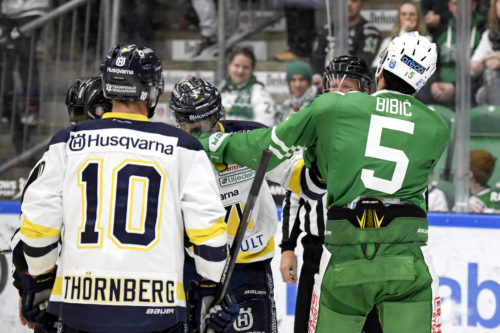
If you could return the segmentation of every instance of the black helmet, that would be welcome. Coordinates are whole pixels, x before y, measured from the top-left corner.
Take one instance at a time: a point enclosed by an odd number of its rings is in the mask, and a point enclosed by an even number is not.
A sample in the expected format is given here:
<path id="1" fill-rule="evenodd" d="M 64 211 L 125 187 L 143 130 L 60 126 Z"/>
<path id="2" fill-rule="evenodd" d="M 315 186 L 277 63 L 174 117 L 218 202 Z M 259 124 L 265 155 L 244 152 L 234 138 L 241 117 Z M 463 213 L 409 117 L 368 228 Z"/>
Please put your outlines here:
<path id="1" fill-rule="evenodd" d="M 323 76 L 323 92 L 328 92 L 331 79 L 341 76 L 340 78 L 344 77 L 358 80 L 361 92 L 367 90 L 365 89 L 371 90 L 374 82 L 369 66 L 363 59 L 355 56 L 345 55 L 333 58 L 327 66 Z"/>
<path id="2" fill-rule="evenodd" d="M 112 110 L 112 101 L 104 97 L 102 86 L 102 81 L 100 77 L 83 77 L 75 80 L 67 92 L 65 102 L 68 115 L 71 123 L 75 123 L 89 119 L 100 119 L 104 113 Z"/>
<path id="3" fill-rule="evenodd" d="M 157 58 L 152 49 L 146 47 L 133 45 L 117 44 L 109 50 L 105 60 L 101 64 L 100 68 L 104 86 L 104 95 L 108 98 L 129 101 L 146 101 L 148 108 L 148 117 L 152 117 L 159 97 L 163 92 L 163 87 L 162 68 L 161 61 Z"/>
<path id="4" fill-rule="evenodd" d="M 192 79 L 184 81 L 175 85 L 171 95 L 171 99 L 169 105 L 169 109 L 173 112 L 178 124 L 181 126 L 186 123 L 195 123 L 207 119 L 212 119 L 212 126 L 223 116 L 224 112 L 219 91 L 213 86 L 201 78 L 193 77 Z"/>

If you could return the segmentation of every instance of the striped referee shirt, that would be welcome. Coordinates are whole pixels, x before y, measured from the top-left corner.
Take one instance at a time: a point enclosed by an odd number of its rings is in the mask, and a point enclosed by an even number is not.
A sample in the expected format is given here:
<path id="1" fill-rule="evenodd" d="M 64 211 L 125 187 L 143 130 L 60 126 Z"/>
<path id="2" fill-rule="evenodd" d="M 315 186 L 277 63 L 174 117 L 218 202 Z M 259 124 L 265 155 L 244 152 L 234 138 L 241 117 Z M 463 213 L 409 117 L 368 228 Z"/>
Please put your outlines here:
<path id="1" fill-rule="evenodd" d="M 307 200 L 297 195 L 290 191 L 287 191 L 283 204 L 282 215 L 282 231 L 283 237 L 280 245 L 282 252 L 288 250 L 294 250 L 297 244 L 298 238 L 302 231 L 310 235 L 322 237 L 324 236 L 325 226 L 325 221 L 327 220 L 326 195 L 322 195 L 322 199 L 316 200 Z"/>

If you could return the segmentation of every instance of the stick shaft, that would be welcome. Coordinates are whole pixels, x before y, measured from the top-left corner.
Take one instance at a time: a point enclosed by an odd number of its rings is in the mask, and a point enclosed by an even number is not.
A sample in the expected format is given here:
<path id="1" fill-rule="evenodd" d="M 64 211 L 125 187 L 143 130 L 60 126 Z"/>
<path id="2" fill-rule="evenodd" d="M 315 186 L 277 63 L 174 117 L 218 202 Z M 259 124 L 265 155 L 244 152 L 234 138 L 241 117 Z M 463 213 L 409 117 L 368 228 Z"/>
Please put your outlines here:
<path id="1" fill-rule="evenodd" d="M 266 172 L 267 166 L 270 160 L 272 153 L 269 149 L 264 149 L 254 178 L 252 184 L 244 209 L 242 218 L 240 222 L 232 244 L 229 255 L 226 261 L 219 285 L 214 298 L 214 305 L 221 303 L 228 290 L 230 280 L 243 238 L 248 225 L 249 219 L 252 212 Z"/>

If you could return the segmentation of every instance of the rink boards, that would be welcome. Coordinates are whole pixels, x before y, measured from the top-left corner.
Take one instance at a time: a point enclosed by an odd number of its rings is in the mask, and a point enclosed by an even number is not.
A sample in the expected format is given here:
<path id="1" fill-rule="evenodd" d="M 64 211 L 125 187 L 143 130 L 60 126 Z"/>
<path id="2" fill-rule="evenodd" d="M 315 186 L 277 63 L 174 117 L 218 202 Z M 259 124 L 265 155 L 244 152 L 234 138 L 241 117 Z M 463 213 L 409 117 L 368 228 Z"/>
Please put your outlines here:
<path id="1" fill-rule="evenodd" d="M 440 279 L 440 294 L 443 298 L 442 309 L 444 326 L 443 332 L 465 333 L 482 332 L 500 332 L 500 262 L 498 258 L 500 253 L 500 215 L 448 214 L 434 214 L 429 214 L 430 225 L 429 234 L 429 243 L 431 247 L 435 270 Z M 295 304 L 296 286 L 282 283 L 279 271 L 280 248 L 277 248 L 277 254 L 273 262 L 273 272 L 275 280 L 275 291 L 280 332 L 292 332 L 293 316 Z M 27 330 L 18 324 L 16 315 L 17 292 L 12 288 L 10 279 L 7 286 L 0 296 L 0 328 L 0 332 L 26 332 Z M 20 206 L 19 202 L 0 202 L 0 248 L 4 249 L 9 243 L 10 235 L 16 226 Z M 276 244 L 279 244 L 281 237 L 280 225 L 276 237 Z M 301 251 L 299 247 L 296 251 L 300 265 Z"/>

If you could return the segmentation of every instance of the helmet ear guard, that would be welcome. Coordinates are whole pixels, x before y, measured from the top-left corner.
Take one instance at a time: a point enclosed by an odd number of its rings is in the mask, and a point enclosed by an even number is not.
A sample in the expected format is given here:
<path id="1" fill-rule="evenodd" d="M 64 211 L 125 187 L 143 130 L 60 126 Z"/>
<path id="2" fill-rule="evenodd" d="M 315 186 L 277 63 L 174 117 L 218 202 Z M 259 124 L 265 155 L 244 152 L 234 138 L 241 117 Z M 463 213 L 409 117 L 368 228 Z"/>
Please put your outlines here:
<path id="1" fill-rule="evenodd" d="M 437 48 L 436 44 L 431 42 L 424 36 L 420 36 L 418 31 L 409 32 L 400 37 L 397 37 L 392 40 L 386 50 L 382 52 L 376 74 L 377 78 L 383 70 L 389 71 L 401 79 L 417 91 L 423 87 L 436 70 L 437 54 Z"/>
<path id="2" fill-rule="evenodd" d="M 159 98 L 163 91 L 162 65 L 152 49 L 142 46 L 118 44 L 109 50 L 105 60 L 101 64 L 100 68 L 104 89 L 104 93 L 107 98 L 129 101 L 146 101 L 148 109 L 148 118 L 152 117 Z"/>
<path id="3" fill-rule="evenodd" d="M 67 112 L 71 123 L 75 123 L 89 119 L 100 119 L 104 113 L 111 111 L 112 107 L 112 101 L 104 97 L 102 86 L 102 82 L 100 77 L 84 77 L 82 78 L 76 79 L 68 90 L 65 102 Z"/>

